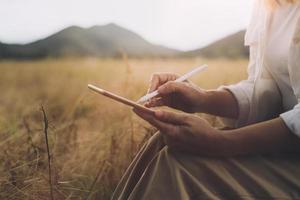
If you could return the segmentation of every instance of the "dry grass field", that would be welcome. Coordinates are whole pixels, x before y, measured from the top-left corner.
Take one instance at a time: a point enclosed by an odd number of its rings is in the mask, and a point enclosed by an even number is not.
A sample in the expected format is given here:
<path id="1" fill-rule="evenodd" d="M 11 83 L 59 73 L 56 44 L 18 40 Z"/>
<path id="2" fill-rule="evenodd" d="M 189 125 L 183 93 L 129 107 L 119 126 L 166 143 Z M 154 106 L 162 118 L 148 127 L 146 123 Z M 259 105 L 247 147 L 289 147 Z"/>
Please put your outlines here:
<path id="1" fill-rule="evenodd" d="M 132 59 L 98 59 L 94 58 L 70 59 L 50 59 L 38 61 L 0 61 L 0 199 L 50 199 L 48 161 L 44 127 L 45 122 L 41 108 L 43 105 L 49 125 L 47 131 L 51 164 L 51 182 L 54 199 L 108 199 L 122 174 L 139 148 L 155 131 L 154 129 L 134 115 L 130 108 L 88 91 L 87 84 L 92 83 L 136 101 L 146 91 L 151 74 L 158 71 L 171 71 L 181 74 L 197 66 L 205 63 L 209 64 L 209 69 L 191 79 L 202 88 L 215 88 L 223 84 L 230 84 L 246 78 L 246 72 L 247 60 L 230 60 L 220 59 L 216 60 L 194 59 L 146 59 L 142 60 Z M 217 125 L 218 121 L 213 117 L 205 116 L 212 124 Z"/>

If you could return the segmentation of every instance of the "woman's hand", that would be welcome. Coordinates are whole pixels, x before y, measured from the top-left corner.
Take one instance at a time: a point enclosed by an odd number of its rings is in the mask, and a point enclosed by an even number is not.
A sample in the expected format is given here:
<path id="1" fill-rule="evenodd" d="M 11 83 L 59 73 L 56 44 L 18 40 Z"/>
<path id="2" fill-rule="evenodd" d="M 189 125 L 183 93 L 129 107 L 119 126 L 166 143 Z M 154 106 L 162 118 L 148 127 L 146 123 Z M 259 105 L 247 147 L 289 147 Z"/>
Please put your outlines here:
<path id="1" fill-rule="evenodd" d="M 159 96 L 151 99 L 150 101 L 145 104 L 145 106 L 150 107 L 166 106 L 187 112 L 192 113 L 201 111 L 201 107 L 203 107 L 206 92 L 192 83 L 187 81 L 178 83 L 173 81 L 178 78 L 178 75 L 170 73 L 158 73 L 153 75 L 152 76 L 150 86 L 148 93 L 158 90 Z"/>
<path id="2" fill-rule="evenodd" d="M 165 142 L 170 148 L 175 150 L 187 152 L 200 155 L 211 156 L 221 156 L 225 155 L 224 146 L 223 134 L 219 133 L 219 130 L 214 128 L 206 121 L 199 117 L 189 114 L 177 113 L 166 111 L 155 111 L 155 115 L 152 115 L 136 109 L 133 111 L 139 116 L 160 130 L 163 135 Z"/>

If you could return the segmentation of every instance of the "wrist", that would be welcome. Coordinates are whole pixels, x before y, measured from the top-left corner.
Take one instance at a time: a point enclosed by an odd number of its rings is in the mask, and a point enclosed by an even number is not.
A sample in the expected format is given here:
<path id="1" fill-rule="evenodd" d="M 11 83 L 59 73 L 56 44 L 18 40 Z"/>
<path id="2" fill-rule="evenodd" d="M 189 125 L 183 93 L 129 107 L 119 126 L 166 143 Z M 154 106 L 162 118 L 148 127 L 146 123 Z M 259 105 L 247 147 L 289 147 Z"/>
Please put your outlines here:
<path id="1" fill-rule="evenodd" d="M 202 90 L 201 92 L 200 90 L 200 95 L 198 103 L 196 107 L 196 112 L 207 113 L 209 113 L 210 107 L 211 98 L 213 97 L 213 91 L 209 90 Z"/>
<path id="2" fill-rule="evenodd" d="M 238 143 L 236 140 L 235 133 L 229 130 L 223 131 L 225 130 L 217 130 L 216 133 L 218 135 L 217 140 L 216 150 L 217 156 L 225 157 L 229 157 L 238 155 L 239 151 L 238 150 Z"/>

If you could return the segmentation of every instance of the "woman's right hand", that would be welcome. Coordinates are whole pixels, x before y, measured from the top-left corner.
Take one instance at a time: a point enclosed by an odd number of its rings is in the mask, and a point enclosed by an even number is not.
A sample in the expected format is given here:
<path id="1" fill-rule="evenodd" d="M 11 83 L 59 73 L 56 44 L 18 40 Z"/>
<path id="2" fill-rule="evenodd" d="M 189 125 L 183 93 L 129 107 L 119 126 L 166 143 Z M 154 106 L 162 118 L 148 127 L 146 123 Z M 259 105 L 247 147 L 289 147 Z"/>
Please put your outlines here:
<path id="1" fill-rule="evenodd" d="M 192 113 L 201 111 L 201 107 L 203 107 L 205 101 L 206 91 L 200 88 L 194 84 L 188 81 L 182 82 L 173 82 L 178 78 L 178 74 L 168 73 L 157 73 L 152 75 L 151 81 L 148 93 L 158 90 L 159 96 L 153 98 L 146 103 L 145 106 L 150 107 L 166 106 L 187 112 Z"/>

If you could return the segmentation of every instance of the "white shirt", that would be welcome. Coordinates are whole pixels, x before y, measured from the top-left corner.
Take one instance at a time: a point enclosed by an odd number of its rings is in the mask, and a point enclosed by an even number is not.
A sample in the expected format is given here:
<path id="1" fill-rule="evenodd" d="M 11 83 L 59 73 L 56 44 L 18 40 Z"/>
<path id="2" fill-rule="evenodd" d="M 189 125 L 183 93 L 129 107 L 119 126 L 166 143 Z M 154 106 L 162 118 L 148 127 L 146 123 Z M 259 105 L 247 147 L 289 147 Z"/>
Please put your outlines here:
<path id="1" fill-rule="evenodd" d="M 257 0 L 255 5 L 252 19 L 245 36 L 245 45 L 250 46 L 250 60 L 248 68 L 248 79 L 234 85 L 220 87 L 224 89 L 230 90 L 237 100 L 239 108 L 239 117 L 234 123 L 235 128 L 271 119 L 280 116 L 284 121 L 289 129 L 300 137 L 300 5 L 285 4 L 271 12 L 266 9 L 261 0 Z M 232 125 L 232 121 L 224 120 L 228 125 Z"/>

